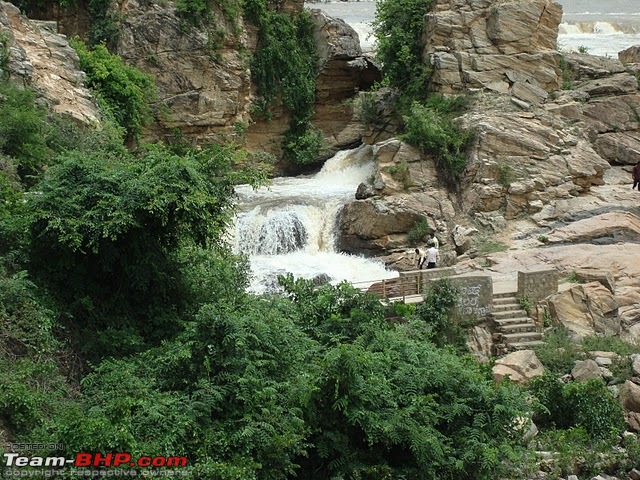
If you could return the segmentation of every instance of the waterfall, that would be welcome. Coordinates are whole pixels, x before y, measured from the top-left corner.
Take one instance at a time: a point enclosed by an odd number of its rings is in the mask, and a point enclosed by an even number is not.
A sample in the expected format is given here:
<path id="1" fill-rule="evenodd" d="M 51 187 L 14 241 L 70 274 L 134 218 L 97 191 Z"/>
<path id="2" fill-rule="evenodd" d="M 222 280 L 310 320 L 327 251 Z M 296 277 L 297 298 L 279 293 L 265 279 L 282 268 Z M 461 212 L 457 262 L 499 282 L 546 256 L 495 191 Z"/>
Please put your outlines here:
<path id="1" fill-rule="evenodd" d="M 356 149 L 341 151 L 327 161 L 320 172 L 312 176 L 284 177 L 274 179 L 270 185 L 256 190 L 247 185 L 237 186 L 238 210 L 231 234 L 235 252 L 247 255 L 250 259 L 252 274 L 251 291 L 262 292 L 273 289 L 277 275 L 289 272 L 298 277 L 313 278 L 322 275 L 336 282 L 343 280 L 354 282 L 372 281 L 397 276 L 396 272 L 386 270 L 383 264 L 378 261 L 336 252 L 335 245 L 337 214 L 342 206 L 353 199 L 358 185 L 368 180 L 374 173 L 371 146 L 362 146 Z"/>

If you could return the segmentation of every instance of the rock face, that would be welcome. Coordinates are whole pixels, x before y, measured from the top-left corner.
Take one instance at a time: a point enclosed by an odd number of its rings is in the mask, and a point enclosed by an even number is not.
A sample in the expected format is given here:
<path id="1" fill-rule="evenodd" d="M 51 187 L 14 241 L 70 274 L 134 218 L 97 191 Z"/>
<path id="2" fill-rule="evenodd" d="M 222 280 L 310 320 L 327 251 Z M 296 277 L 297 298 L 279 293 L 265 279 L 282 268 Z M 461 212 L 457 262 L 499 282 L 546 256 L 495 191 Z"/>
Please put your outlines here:
<path id="1" fill-rule="evenodd" d="M 545 100 L 550 92 L 559 88 L 559 55 L 556 50 L 556 39 L 562 15 L 562 7 L 554 1 L 544 0 L 494 2 L 487 0 L 438 0 L 432 13 L 425 16 L 424 61 L 432 66 L 434 73 L 432 81 L 436 90 L 445 93 L 454 93 L 473 88 L 485 88 L 502 93 L 508 93 L 527 103 L 539 103 Z"/>
<path id="2" fill-rule="evenodd" d="M 217 49 L 211 47 L 215 34 L 206 29 L 189 26 L 185 32 L 184 21 L 177 16 L 173 8 L 167 8 L 155 3 L 144 3 L 133 0 L 123 5 L 117 52 L 126 62 L 153 76 L 158 89 L 158 100 L 167 106 L 167 112 L 152 130 L 153 137 L 171 136 L 173 129 L 179 128 L 185 136 L 205 142 L 220 141 L 225 134 L 231 134 L 233 123 L 249 121 L 248 108 L 250 103 L 251 81 L 247 61 L 240 51 L 255 48 L 256 39 L 254 34 L 245 30 L 241 19 L 237 19 L 242 34 L 238 36 L 232 34 L 233 28 L 221 15 L 216 15 L 225 39 Z"/>
<path id="3" fill-rule="evenodd" d="M 86 76 L 78 68 L 79 60 L 76 53 L 69 45 L 65 36 L 53 32 L 46 28 L 41 28 L 42 22 L 31 21 L 21 15 L 17 7 L 10 3 L 0 2 L 0 30 L 7 38 L 9 56 L 5 69 L 13 81 L 34 88 L 50 105 L 54 112 L 68 115 L 79 122 L 96 125 L 101 119 L 95 100 L 89 91 L 83 85 Z"/>
<path id="4" fill-rule="evenodd" d="M 155 138 L 170 137 L 178 129 L 188 138 L 197 143 L 211 143 L 229 139 L 246 144 L 249 148 L 263 150 L 278 154 L 283 133 L 289 128 L 289 117 L 281 108 L 275 105 L 270 121 L 251 117 L 251 107 L 254 94 L 247 52 L 252 53 L 257 47 L 257 32 L 253 26 L 245 24 L 240 16 L 230 22 L 220 11 L 216 16 L 218 33 L 207 27 L 184 26 L 184 21 L 176 15 L 175 9 L 157 4 L 133 0 L 123 5 L 117 52 L 130 64 L 154 76 L 159 92 L 159 101 L 167 107 L 149 133 Z M 318 67 L 316 114 L 311 121 L 324 132 L 326 145 L 333 150 L 359 142 L 363 132 L 358 122 L 352 121 L 354 114 L 352 106 L 345 103 L 346 99 L 353 97 L 358 90 L 369 88 L 379 77 L 379 70 L 363 57 L 356 32 L 345 23 L 316 10 L 311 13 L 319 56 Z M 285 2 L 286 10 L 296 11 L 301 8 L 301 2 Z M 246 132 L 239 134 L 239 127 Z"/>
<path id="5" fill-rule="evenodd" d="M 544 367 L 538 359 L 533 350 L 521 350 L 509 354 L 497 360 L 492 370 L 494 379 L 497 382 L 501 381 L 504 377 L 509 376 L 515 383 L 526 384 L 531 379 L 544 373 Z"/>
<path id="6" fill-rule="evenodd" d="M 548 243 L 581 243 L 586 242 L 609 243 L 614 243 L 637 240 L 640 236 L 640 218 L 632 213 L 619 211 L 615 212 L 611 212 L 574 222 L 567 226 L 556 228 L 549 233 L 548 238 Z"/>

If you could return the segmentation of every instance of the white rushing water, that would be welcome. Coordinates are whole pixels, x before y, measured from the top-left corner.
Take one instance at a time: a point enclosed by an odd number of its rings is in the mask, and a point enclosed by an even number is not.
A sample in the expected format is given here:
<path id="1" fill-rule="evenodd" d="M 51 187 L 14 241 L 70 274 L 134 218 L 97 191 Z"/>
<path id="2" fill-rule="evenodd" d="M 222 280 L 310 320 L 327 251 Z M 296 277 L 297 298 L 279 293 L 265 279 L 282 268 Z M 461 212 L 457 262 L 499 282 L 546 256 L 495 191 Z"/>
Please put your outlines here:
<path id="1" fill-rule="evenodd" d="M 581 47 L 587 49 L 589 54 L 617 58 L 617 52 L 640 43 L 640 0 L 558 0 L 563 7 L 564 15 L 559 29 L 558 44 L 560 49 L 568 51 L 578 51 Z M 326 3 L 307 3 L 307 8 L 318 8 L 335 17 L 344 19 L 358 33 L 363 51 L 371 51 L 374 47 L 375 39 L 372 35 L 371 23 L 375 17 L 376 1 L 339 1 Z"/>
<path id="2" fill-rule="evenodd" d="M 397 276 L 397 272 L 387 270 L 382 262 L 336 252 L 335 244 L 336 230 L 336 217 L 340 208 L 354 197 L 358 185 L 368 179 L 373 173 L 373 164 L 369 147 L 365 146 L 352 150 L 341 151 L 325 163 L 321 171 L 312 176 L 284 177 L 274 179 L 270 186 L 254 190 L 246 184 L 236 188 L 239 200 L 239 209 L 232 233 L 235 251 L 249 256 L 252 272 L 251 291 L 259 293 L 275 288 L 277 274 L 292 273 L 295 277 L 312 278 L 325 273 L 334 282 L 345 280 L 352 282 L 366 282 Z"/>

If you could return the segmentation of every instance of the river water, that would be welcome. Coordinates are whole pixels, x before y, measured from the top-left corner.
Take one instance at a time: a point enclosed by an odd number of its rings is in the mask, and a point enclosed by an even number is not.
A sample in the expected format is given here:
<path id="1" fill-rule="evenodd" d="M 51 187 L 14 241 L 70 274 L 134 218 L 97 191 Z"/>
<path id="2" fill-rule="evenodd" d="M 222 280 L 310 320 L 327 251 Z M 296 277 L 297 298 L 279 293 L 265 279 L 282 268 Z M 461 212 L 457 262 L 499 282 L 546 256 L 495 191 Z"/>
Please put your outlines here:
<path id="1" fill-rule="evenodd" d="M 269 187 L 262 187 L 256 190 L 247 185 L 237 187 L 238 211 L 231 234 L 235 252 L 245 254 L 250 258 L 252 277 L 250 290 L 259 293 L 276 289 L 277 274 L 292 273 L 295 277 L 312 278 L 322 274 L 328 275 L 332 282 L 347 280 L 354 283 L 367 282 L 397 276 L 397 272 L 388 270 L 381 261 L 336 252 L 336 218 L 340 208 L 354 197 L 358 185 L 372 176 L 374 167 L 370 147 L 363 146 L 356 149 L 340 151 L 325 163 L 321 171 L 312 176 L 284 177 L 274 179 Z"/>
<path id="2" fill-rule="evenodd" d="M 559 30 L 558 44 L 560 49 L 568 51 L 575 51 L 584 46 L 592 55 L 617 57 L 617 52 L 633 45 L 640 44 L 640 0 L 558 0 L 563 5 L 564 15 Z M 358 34 L 364 51 L 372 51 L 375 40 L 372 36 L 370 23 L 375 17 L 376 1 L 355 1 L 351 2 L 308 3 L 307 8 L 320 8 L 332 16 L 342 18 L 354 28 Z"/>

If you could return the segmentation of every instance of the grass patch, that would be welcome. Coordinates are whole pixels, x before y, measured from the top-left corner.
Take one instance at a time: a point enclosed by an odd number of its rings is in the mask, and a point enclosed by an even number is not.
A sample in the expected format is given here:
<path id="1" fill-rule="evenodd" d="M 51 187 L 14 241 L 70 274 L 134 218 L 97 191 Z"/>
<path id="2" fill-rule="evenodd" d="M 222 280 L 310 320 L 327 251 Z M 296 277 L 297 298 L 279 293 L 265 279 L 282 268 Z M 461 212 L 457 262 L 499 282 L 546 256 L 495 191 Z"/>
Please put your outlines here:
<path id="1" fill-rule="evenodd" d="M 426 218 L 422 218 L 420 221 L 416 222 L 413 226 L 409 231 L 407 235 L 407 240 L 410 246 L 416 246 L 421 242 L 425 241 L 426 237 L 431 231 Z"/>
<path id="2" fill-rule="evenodd" d="M 536 347 L 534 349 L 538 358 L 547 369 L 554 373 L 562 375 L 570 372 L 574 365 L 576 360 L 584 359 L 585 357 L 583 349 L 581 345 L 571 341 L 568 330 L 563 327 L 556 327 L 544 335 L 544 344 Z"/>
<path id="3" fill-rule="evenodd" d="M 505 244 L 501 242 L 486 236 L 481 236 L 478 240 L 476 244 L 476 248 L 479 255 L 485 255 L 507 251 L 509 247 Z"/>
<path id="4" fill-rule="evenodd" d="M 403 160 L 398 163 L 394 165 L 387 167 L 388 173 L 397 181 L 402 184 L 403 188 L 406 190 L 410 188 L 413 184 L 410 175 L 409 168 L 408 164 L 406 160 Z"/>

